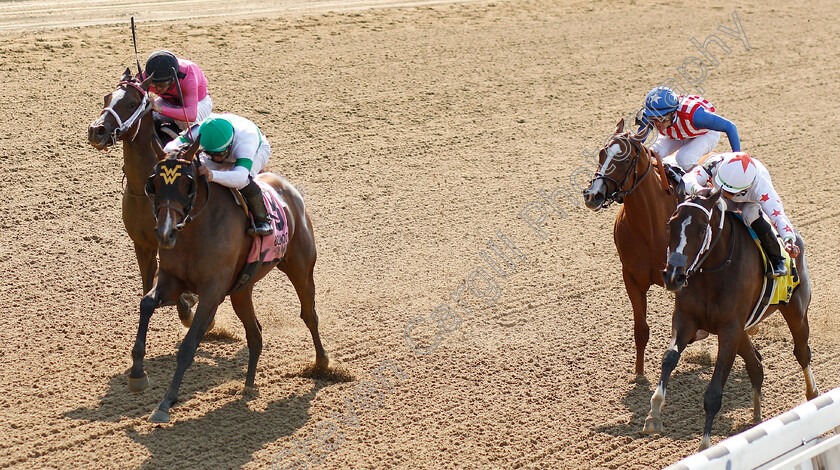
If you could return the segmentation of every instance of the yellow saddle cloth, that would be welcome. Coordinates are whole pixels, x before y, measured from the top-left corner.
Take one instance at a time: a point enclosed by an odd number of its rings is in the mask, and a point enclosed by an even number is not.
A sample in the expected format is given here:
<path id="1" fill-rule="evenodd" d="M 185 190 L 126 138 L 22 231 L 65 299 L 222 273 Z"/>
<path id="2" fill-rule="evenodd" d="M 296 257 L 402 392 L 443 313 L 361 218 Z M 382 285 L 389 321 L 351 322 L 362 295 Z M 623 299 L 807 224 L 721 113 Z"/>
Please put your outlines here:
<path id="1" fill-rule="evenodd" d="M 747 329 L 758 323 L 769 306 L 781 304 L 786 305 L 789 301 L 795 289 L 800 283 L 800 279 L 794 261 L 781 244 L 781 240 L 777 238 L 777 242 L 780 244 L 781 250 L 785 258 L 785 264 L 789 274 L 773 279 L 768 279 L 765 275 L 760 297 L 750 316 L 748 318 L 744 329 Z M 750 228 L 750 232 L 761 253 L 763 263 L 766 273 L 770 272 L 771 268 L 768 259 L 757 238 L 754 232 Z"/>

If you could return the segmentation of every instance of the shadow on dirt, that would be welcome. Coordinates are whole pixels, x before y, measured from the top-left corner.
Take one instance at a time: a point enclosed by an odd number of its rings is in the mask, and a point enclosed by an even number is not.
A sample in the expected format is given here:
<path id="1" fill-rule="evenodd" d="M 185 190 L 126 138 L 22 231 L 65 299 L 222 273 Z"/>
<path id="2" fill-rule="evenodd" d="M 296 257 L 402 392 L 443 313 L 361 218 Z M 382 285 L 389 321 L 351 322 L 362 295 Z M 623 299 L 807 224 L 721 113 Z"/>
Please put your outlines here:
<path id="1" fill-rule="evenodd" d="M 677 441 L 697 441 L 698 446 L 705 420 L 705 412 L 703 408 L 704 395 L 713 370 L 712 366 L 681 373 L 678 369 L 671 375 L 666 394 L 666 401 L 662 411 L 663 427 L 663 435 Z M 739 433 L 753 426 L 752 422 L 736 425 L 729 413 L 735 410 L 747 409 L 752 416 L 752 389 L 745 370 L 737 361 L 724 387 L 722 407 L 715 418 L 712 430 L 713 440 L 715 436 L 726 437 Z M 656 439 L 659 435 L 648 436 L 642 433 L 644 422 L 650 410 L 650 400 L 657 383 L 651 383 L 645 376 L 637 379 L 622 401 L 625 407 L 633 413 L 629 423 L 612 424 L 593 428 L 594 432 L 605 433 L 615 437 L 624 436 L 633 438 Z"/>
<path id="2" fill-rule="evenodd" d="M 172 425 L 153 425 L 144 421 L 162 400 L 176 366 L 176 354 L 150 358 L 145 361 L 145 368 L 150 377 L 151 387 L 146 391 L 135 394 L 127 390 L 127 371 L 110 379 L 108 391 L 94 408 L 81 408 L 65 413 L 64 417 L 78 420 L 116 422 L 127 420 L 144 419 L 141 424 L 127 422 L 123 432 L 132 440 L 144 446 L 151 455 L 140 468 L 238 468 L 253 460 L 253 454 L 269 443 L 296 432 L 310 419 L 309 408 L 318 391 L 339 381 L 314 379 L 299 373 L 276 375 L 284 380 L 303 377 L 313 385 L 303 393 L 291 393 L 287 397 L 266 403 L 258 399 L 259 392 L 243 392 L 248 353 L 247 347 L 243 347 L 233 358 L 217 356 L 198 350 L 195 361 L 187 372 L 180 391 L 180 401 L 172 408 Z M 185 418 L 196 411 L 183 406 L 196 395 L 209 392 L 222 395 L 220 401 L 225 403 L 193 419 Z M 257 386 L 262 375 L 258 369 Z M 212 390 L 220 385 L 223 390 Z M 262 370 L 267 376 L 271 372 Z"/>

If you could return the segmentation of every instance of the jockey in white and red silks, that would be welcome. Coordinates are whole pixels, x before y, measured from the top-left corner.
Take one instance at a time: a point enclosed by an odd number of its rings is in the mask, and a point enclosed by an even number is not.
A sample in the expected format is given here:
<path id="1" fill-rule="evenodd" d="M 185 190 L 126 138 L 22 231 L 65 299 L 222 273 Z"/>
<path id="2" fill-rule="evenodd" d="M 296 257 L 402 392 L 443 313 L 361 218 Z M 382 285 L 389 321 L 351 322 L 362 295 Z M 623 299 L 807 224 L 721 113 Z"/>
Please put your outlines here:
<path id="1" fill-rule="evenodd" d="M 722 191 L 722 196 L 726 198 L 728 210 L 740 212 L 744 220 L 756 233 L 773 269 L 773 277 L 785 275 L 787 271 L 778 241 L 770 225 L 762 215 L 762 211 L 767 214 L 783 240 L 787 251 L 795 258 L 799 253 L 799 249 L 795 242 L 795 229 L 785 213 L 781 201 L 772 183 L 769 172 L 762 163 L 743 152 L 734 152 L 711 155 L 706 161 L 684 176 L 683 181 L 687 193 L 692 195 L 710 187 Z"/>
<path id="2" fill-rule="evenodd" d="M 179 132 L 186 129 L 191 124 L 199 123 L 211 113 L 213 105 L 207 89 L 208 82 L 202 70 L 194 63 L 185 59 L 178 58 L 170 52 L 165 50 L 159 50 L 151 54 L 147 60 L 143 78 L 152 77 L 150 91 L 159 96 L 151 103 L 157 128 L 161 127 L 159 123 L 175 123 L 179 129 L 172 129 L 173 132 L 167 132 L 164 125 L 164 132 L 169 134 L 171 138 L 177 137 Z M 183 97 L 182 101 L 178 91 L 178 85 L 174 82 L 177 77 Z"/>
<path id="3" fill-rule="evenodd" d="M 660 134 L 650 148 L 658 153 L 669 165 L 678 166 L 687 172 L 703 156 L 713 151 L 720 139 L 720 133 L 725 132 L 733 152 L 741 151 L 739 136 L 736 126 L 730 121 L 714 114 L 716 110 L 711 103 L 699 96 L 691 95 L 680 96 L 669 88 L 660 86 L 653 89 L 646 95 L 645 104 L 638 114 L 637 123 L 641 126 L 654 126 Z M 675 152 L 675 157 L 664 158 Z"/>

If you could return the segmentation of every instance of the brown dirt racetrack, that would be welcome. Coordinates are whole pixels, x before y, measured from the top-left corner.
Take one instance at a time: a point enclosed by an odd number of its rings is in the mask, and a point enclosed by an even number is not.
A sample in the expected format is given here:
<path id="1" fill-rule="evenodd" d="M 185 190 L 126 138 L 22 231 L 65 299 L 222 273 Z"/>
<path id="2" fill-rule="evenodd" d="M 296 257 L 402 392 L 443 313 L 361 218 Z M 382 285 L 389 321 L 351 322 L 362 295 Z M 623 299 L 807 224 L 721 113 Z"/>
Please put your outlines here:
<path id="1" fill-rule="evenodd" d="M 258 395 L 242 395 L 247 355 L 244 331 L 227 303 L 218 310 L 216 335 L 204 342 L 186 377 L 170 425 L 158 426 L 145 422 L 171 380 L 177 347 L 184 333 L 173 307 L 159 309 L 151 321 L 146 364 L 153 387 L 135 396 L 125 388 L 140 299 L 140 276 L 120 216 L 122 150 L 97 152 L 86 143 L 86 127 L 133 58 L 128 23 L 49 30 L 10 30 L 0 33 L 2 205 L 0 257 L 0 466 L 24 468 L 265 468 L 302 461 L 310 468 L 594 468 L 649 469 L 673 463 L 696 450 L 703 422 L 702 396 L 711 374 L 716 338 L 689 346 L 670 384 L 661 437 L 640 433 L 670 329 L 671 295 L 655 286 L 650 301 L 651 338 L 644 380 L 633 381 L 632 319 L 611 234 L 616 207 L 597 213 L 565 203 L 566 217 L 547 212 L 542 239 L 517 214 L 544 191 L 570 185 L 569 177 L 612 130 L 618 118 L 638 107 L 645 92 L 670 76 L 683 80 L 675 68 L 699 53 L 688 40 L 716 34 L 732 51 L 709 47 L 719 60 L 700 85 L 721 114 L 737 123 L 744 148 L 768 164 L 789 215 L 805 239 L 815 291 L 810 312 L 814 372 L 822 391 L 840 386 L 838 279 L 837 128 L 838 11 L 832 2 L 621 3 L 531 0 L 348 11 L 289 12 L 268 18 L 202 19 L 139 25 L 140 56 L 164 47 L 199 63 L 208 75 L 216 110 L 242 114 L 260 124 L 274 148 L 269 167 L 304 188 L 320 254 L 315 275 L 321 334 L 333 363 L 349 370 L 355 381 L 339 383 L 309 379 L 297 373 L 315 357 L 291 284 L 279 271 L 258 283 L 254 297 L 266 344 L 257 373 Z M 435 340 L 431 314 L 479 267 L 492 271 L 479 255 L 500 231 L 525 255 L 499 284 L 495 303 L 463 293 L 471 313 L 427 355 L 414 353 L 404 342 L 405 325 L 422 315 L 413 337 L 423 347 Z M 778 313 L 763 323 L 754 339 L 765 361 L 765 418 L 776 416 L 804 401 L 804 384 L 786 325 Z M 725 389 L 723 407 L 713 429 L 713 443 L 751 426 L 750 384 L 739 358 Z M 737 11 L 750 48 L 716 28 L 734 28 L 731 12 Z M 391 390 L 371 374 L 385 360 L 399 366 L 404 377 L 386 371 Z M 315 435 L 332 431 L 333 439 L 320 445 Z"/>

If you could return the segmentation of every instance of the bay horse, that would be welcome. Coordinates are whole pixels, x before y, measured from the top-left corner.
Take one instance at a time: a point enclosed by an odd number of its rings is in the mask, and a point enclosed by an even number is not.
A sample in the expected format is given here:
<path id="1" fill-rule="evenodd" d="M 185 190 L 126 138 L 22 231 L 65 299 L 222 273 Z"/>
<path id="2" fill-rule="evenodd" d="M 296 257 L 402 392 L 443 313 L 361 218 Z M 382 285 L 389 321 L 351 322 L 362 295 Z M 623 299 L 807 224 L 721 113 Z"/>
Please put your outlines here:
<path id="1" fill-rule="evenodd" d="M 233 309 L 245 327 L 249 356 L 245 387 L 254 387 L 256 367 L 262 348 L 261 326 L 256 317 L 252 300 L 253 285 L 276 267 L 287 275 L 298 295 L 301 305 L 301 317 L 310 331 L 316 351 L 315 372 L 326 372 L 329 360 L 320 339 L 314 302 L 315 292 L 313 273 L 317 255 L 312 225 L 299 192 L 284 177 L 271 173 L 262 173 L 255 178 L 270 185 L 283 200 L 288 229 L 288 248 L 283 259 L 262 264 L 244 287 L 231 293 L 249 253 L 253 239 L 245 233 L 249 222 L 243 210 L 238 206 L 229 188 L 216 184 L 197 185 L 199 137 L 180 157 L 178 150 L 167 156 L 160 151 L 159 159 L 145 189 L 153 198 L 153 209 L 157 223 L 154 230 L 160 246 L 160 261 L 155 282 L 140 303 L 140 319 L 129 378 L 129 387 L 136 391 L 148 388 L 148 380 L 143 368 L 146 334 L 151 316 L 156 307 L 177 298 L 186 290 L 196 293 L 199 298 L 193 321 L 178 350 L 176 370 L 171 384 L 162 401 L 149 418 L 151 422 L 169 422 L 171 407 L 177 402 L 179 388 L 185 372 L 192 363 L 200 340 L 209 328 L 219 305 L 229 295 Z M 196 208 L 196 201 L 203 201 L 200 208 Z"/>
<path id="2" fill-rule="evenodd" d="M 620 119 L 613 135 L 599 153 L 599 167 L 589 185 L 583 192 L 585 204 L 590 210 L 597 211 L 615 202 L 623 203 L 616 217 L 614 227 L 614 240 L 622 266 L 623 282 L 633 310 L 635 351 L 635 373 L 638 377 L 644 374 L 644 352 L 649 339 L 650 329 L 646 319 L 647 307 L 647 292 L 653 284 L 663 286 L 662 272 L 665 265 L 665 255 L 668 239 L 666 223 L 677 204 L 677 197 L 670 188 L 659 156 L 643 145 L 644 137 L 624 130 L 624 119 Z M 655 166 L 660 177 L 653 176 Z"/>
<path id="3" fill-rule="evenodd" d="M 718 336 L 718 352 L 712 377 L 704 397 L 705 423 L 700 450 L 710 447 L 712 422 L 721 407 L 723 387 L 731 370 L 736 354 L 743 358 L 753 390 L 753 418 L 756 423 L 761 422 L 761 388 L 764 376 L 761 357 L 744 328 L 759 298 L 765 274 L 761 254 L 746 225 L 729 212 L 719 190 L 706 197 L 700 195 L 689 198 L 678 206 L 669 222 L 670 233 L 667 264 L 663 276 L 666 288 L 677 293 L 672 320 L 674 334 L 663 358 L 660 381 L 651 399 L 651 409 L 642 431 L 647 434 L 662 433 L 661 411 L 664 404 L 668 380 L 689 340 L 700 328 Z M 758 322 L 777 310 L 781 312 L 793 336 L 794 354 L 804 373 L 806 399 L 818 397 L 819 392 L 810 367 L 811 356 L 807 313 L 811 298 L 811 288 L 803 241 L 799 233 L 795 233 L 800 253 L 795 261 L 800 281 L 787 304 L 770 305 Z"/>
<path id="4" fill-rule="evenodd" d="M 105 96 L 102 113 L 88 126 L 88 141 L 96 150 L 106 150 L 121 140 L 123 144 L 123 168 L 126 184 L 122 200 L 122 219 L 126 230 L 133 243 L 134 251 L 141 274 L 143 294 L 150 290 L 157 267 L 157 253 L 158 243 L 155 234 L 155 223 L 150 202 L 143 191 L 146 181 L 158 159 L 153 146 L 161 146 L 155 134 L 150 102 L 147 94 L 151 78 L 141 81 L 131 76 L 131 71 L 127 68 L 114 91 Z M 177 306 L 179 317 L 185 326 L 189 327 L 192 317 L 191 308 L 195 302 L 194 296 L 188 294 L 178 299 Z"/>

